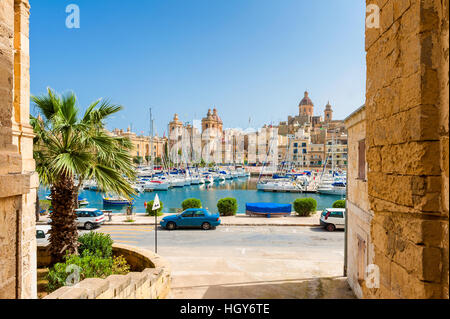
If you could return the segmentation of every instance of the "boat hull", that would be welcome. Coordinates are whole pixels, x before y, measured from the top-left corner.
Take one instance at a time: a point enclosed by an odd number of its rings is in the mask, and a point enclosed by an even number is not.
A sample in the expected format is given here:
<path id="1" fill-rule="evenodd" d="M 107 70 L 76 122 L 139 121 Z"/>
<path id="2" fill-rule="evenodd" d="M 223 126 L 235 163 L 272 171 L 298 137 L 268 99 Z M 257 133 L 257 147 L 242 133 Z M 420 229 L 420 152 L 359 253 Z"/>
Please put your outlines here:
<path id="1" fill-rule="evenodd" d="M 342 196 L 346 194 L 346 190 L 344 189 L 318 189 L 317 192 L 321 194 L 330 195 L 335 195 Z"/>

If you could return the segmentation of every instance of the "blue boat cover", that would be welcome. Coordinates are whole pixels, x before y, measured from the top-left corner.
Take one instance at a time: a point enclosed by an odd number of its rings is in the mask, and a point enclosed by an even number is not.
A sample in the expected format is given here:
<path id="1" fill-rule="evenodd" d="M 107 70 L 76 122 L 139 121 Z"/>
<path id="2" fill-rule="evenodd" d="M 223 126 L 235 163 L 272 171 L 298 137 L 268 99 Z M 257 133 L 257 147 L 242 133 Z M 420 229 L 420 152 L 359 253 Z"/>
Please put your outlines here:
<path id="1" fill-rule="evenodd" d="M 247 203 L 246 205 L 246 209 L 247 211 L 263 213 L 290 213 L 292 212 L 292 208 L 291 204 L 286 204 L 266 203 Z"/>

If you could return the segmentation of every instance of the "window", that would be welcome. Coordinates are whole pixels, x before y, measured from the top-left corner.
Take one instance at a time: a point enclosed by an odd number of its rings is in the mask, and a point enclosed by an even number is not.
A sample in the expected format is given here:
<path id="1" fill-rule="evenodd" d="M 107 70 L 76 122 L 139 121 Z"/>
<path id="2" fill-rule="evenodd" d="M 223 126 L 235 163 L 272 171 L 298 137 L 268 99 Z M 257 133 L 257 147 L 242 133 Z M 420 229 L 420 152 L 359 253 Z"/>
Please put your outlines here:
<path id="1" fill-rule="evenodd" d="M 330 217 L 341 218 L 343 218 L 343 212 L 331 212 Z"/>
<path id="2" fill-rule="evenodd" d="M 203 211 L 196 211 L 193 215 L 193 217 L 204 217 L 205 215 Z"/>
<path id="3" fill-rule="evenodd" d="M 36 238 L 39 239 L 43 239 L 45 238 L 45 234 L 44 231 L 40 230 L 36 230 Z"/>
<path id="4" fill-rule="evenodd" d="M 80 211 L 81 212 L 76 212 L 77 217 L 83 217 L 81 218 L 85 217 L 89 217 L 89 213 L 88 212 Z"/>
<path id="5" fill-rule="evenodd" d="M 306 143 L 302 143 L 302 147 L 306 147 L 307 146 Z"/>
<path id="6" fill-rule="evenodd" d="M 366 178 L 366 154 L 365 139 L 361 140 L 360 140 L 358 144 L 358 179 L 365 180 Z"/>
<path id="7" fill-rule="evenodd" d="M 298 147 L 298 143 L 294 143 L 294 147 Z"/>
<path id="8" fill-rule="evenodd" d="M 182 214 L 182 217 L 193 217 L 193 212 L 191 211 L 187 212 L 186 212 Z"/>

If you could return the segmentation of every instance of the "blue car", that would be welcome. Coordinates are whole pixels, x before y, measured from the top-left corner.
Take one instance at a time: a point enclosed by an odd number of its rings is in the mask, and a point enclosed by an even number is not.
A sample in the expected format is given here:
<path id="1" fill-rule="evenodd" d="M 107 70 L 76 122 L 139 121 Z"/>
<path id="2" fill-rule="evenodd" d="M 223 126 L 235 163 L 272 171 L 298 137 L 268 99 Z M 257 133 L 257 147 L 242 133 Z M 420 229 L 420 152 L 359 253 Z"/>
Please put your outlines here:
<path id="1" fill-rule="evenodd" d="M 192 208 L 186 210 L 179 214 L 175 215 L 166 216 L 161 220 L 160 225 L 164 228 L 168 230 L 173 230 L 177 228 L 200 228 L 204 230 L 208 230 L 217 226 L 220 225 L 221 222 L 219 214 L 212 214 L 205 209 Z"/>

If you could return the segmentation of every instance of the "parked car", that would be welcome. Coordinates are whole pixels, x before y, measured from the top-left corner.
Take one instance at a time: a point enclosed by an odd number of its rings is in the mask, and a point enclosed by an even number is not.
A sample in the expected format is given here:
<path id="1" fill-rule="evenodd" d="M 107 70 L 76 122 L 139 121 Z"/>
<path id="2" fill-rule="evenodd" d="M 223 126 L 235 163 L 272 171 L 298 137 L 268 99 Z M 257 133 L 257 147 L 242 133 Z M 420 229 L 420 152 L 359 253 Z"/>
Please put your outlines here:
<path id="1" fill-rule="evenodd" d="M 103 212 L 97 209 L 93 208 L 80 208 L 75 210 L 75 214 L 77 215 L 77 226 L 89 230 L 93 229 L 95 227 L 99 226 L 105 222 L 105 217 Z M 49 224 L 51 220 L 49 218 Z"/>
<path id="2" fill-rule="evenodd" d="M 325 227 L 328 231 L 333 231 L 336 229 L 344 229 L 345 227 L 345 209 L 341 208 L 329 208 L 327 209 L 326 209 L 322 212 L 320 220 L 320 224 Z"/>
<path id="3" fill-rule="evenodd" d="M 49 231 L 51 227 L 46 225 L 36 225 L 36 239 L 47 239 L 48 237 L 48 231 Z"/>
<path id="4" fill-rule="evenodd" d="M 161 220 L 160 225 L 164 228 L 168 230 L 173 230 L 177 228 L 200 228 L 204 230 L 208 230 L 217 226 L 221 223 L 220 217 L 218 213 L 212 214 L 205 209 L 192 208 L 186 210 L 179 214 L 175 215 L 166 216 Z"/>

